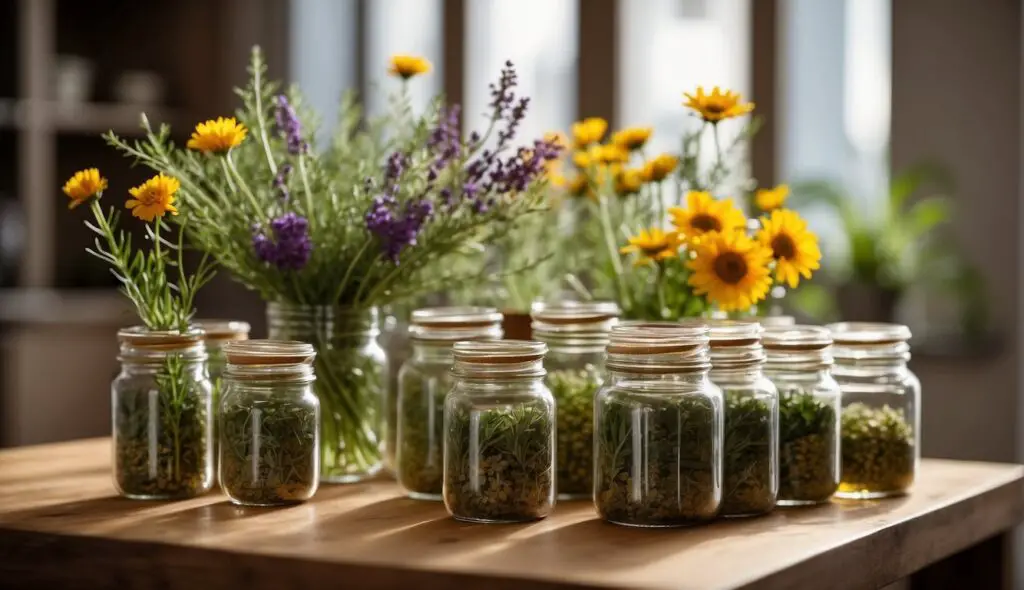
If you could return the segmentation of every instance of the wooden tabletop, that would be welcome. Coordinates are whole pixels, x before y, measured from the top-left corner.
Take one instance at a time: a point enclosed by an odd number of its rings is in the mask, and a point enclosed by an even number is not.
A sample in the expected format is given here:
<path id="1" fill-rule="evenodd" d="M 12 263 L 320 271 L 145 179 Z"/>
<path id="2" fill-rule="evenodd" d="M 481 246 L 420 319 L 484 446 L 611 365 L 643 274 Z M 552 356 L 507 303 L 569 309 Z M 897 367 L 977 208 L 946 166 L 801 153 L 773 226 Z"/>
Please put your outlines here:
<path id="1" fill-rule="evenodd" d="M 248 590 L 333 587 L 358 588 L 627 588 L 824 588 L 878 587 L 1013 527 L 1024 517 L 1024 466 L 936 460 L 923 460 L 918 484 L 910 496 L 881 501 L 842 502 L 806 509 L 781 509 L 766 517 L 728 521 L 690 529 L 630 529 L 600 522 L 589 502 L 561 503 L 546 521 L 520 525 L 471 525 L 448 519 L 442 505 L 405 499 L 391 482 L 322 487 L 313 502 L 277 509 L 237 509 L 216 492 L 190 501 L 169 503 L 132 501 L 117 497 L 111 484 L 108 440 L 103 439 L 0 451 L 0 568 L 5 582 L 28 587 L 233 588 Z"/>

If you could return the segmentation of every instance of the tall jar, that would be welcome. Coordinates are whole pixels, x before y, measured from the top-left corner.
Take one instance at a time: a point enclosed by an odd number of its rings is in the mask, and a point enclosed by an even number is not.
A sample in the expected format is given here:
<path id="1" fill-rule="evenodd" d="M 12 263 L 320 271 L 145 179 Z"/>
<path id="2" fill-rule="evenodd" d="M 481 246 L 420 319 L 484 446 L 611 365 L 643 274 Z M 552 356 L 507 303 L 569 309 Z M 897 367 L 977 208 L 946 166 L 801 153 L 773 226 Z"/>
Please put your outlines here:
<path id="1" fill-rule="evenodd" d="M 278 303 L 268 303 L 269 338 L 276 340 L 294 340 L 312 344 L 317 353 L 314 368 L 317 379 L 314 389 L 321 405 L 321 480 L 330 483 L 353 483 L 375 475 L 381 468 L 378 432 L 381 426 L 381 406 L 386 386 L 387 364 L 386 355 L 377 340 L 379 333 L 377 309 Z"/>
<path id="2" fill-rule="evenodd" d="M 547 371 L 546 382 L 556 402 L 557 470 L 556 487 L 560 500 L 591 498 L 593 493 L 593 418 L 594 398 L 604 381 L 605 350 L 611 329 L 621 312 L 615 302 L 578 302 L 566 301 L 549 304 L 535 304 L 532 311 L 532 330 L 534 338 L 547 344 L 549 350 L 543 362 Z"/>
<path id="3" fill-rule="evenodd" d="M 216 416 L 220 407 L 221 380 L 227 362 L 223 352 L 223 347 L 226 343 L 248 339 L 251 327 L 247 322 L 222 320 L 205 319 L 195 321 L 194 325 L 205 333 L 205 340 L 208 357 L 207 362 L 207 369 L 212 385 L 212 406 L 214 413 L 211 417 L 211 422 L 213 427 L 214 461 L 214 475 L 218 473 L 216 462 L 220 456 L 217 447 L 219 443 L 218 429 L 219 421 Z"/>
<path id="4" fill-rule="evenodd" d="M 119 330 L 121 372 L 112 383 L 113 464 L 115 484 L 120 494 L 133 499 L 177 499 L 190 498 L 210 491 L 213 478 L 212 460 L 211 387 L 205 364 L 207 358 L 201 330 L 175 331 L 150 331 L 142 326 Z"/>
<path id="5" fill-rule="evenodd" d="M 913 484 L 920 456 L 920 382 L 907 366 L 910 356 L 910 330 L 904 325 L 877 323 L 848 322 L 828 325 L 835 343 L 833 374 L 842 391 L 842 474 L 837 497 L 864 499 L 886 497 L 905 493 Z"/>
<path id="6" fill-rule="evenodd" d="M 710 380 L 722 390 L 724 402 L 723 492 L 719 515 L 727 517 L 752 516 L 768 513 L 775 507 L 779 484 L 779 462 L 778 458 L 779 426 L 778 393 L 774 384 L 763 375 L 762 369 L 765 361 L 765 353 L 760 341 L 761 325 L 755 321 L 711 320 L 710 325 Z"/>
<path id="7" fill-rule="evenodd" d="M 780 480 L 778 502 L 780 506 L 810 505 L 827 502 L 838 488 L 840 473 L 840 389 L 830 371 L 832 364 L 832 339 L 827 329 L 814 326 L 793 325 L 767 328 L 761 338 L 767 357 L 764 373 L 777 387 L 779 394 L 780 432 L 779 454 Z"/>
<path id="8" fill-rule="evenodd" d="M 721 391 L 709 381 L 708 327 L 702 325 L 672 326 L 657 324 L 634 323 L 613 328 L 607 350 L 607 380 L 598 393 L 595 402 L 595 450 L 594 501 L 601 518 L 619 524 L 642 527 L 686 526 L 713 519 L 718 511 L 722 495 L 723 404 Z"/>
<path id="9" fill-rule="evenodd" d="M 222 490 L 234 504 L 253 506 L 272 506 L 302 502 L 312 497 L 319 484 L 319 441 L 320 405 L 312 386 L 315 379 L 312 366 L 315 352 L 311 344 L 299 342 L 255 340 L 229 343 L 222 348 L 227 362 L 224 377 L 224 390 L 220 410 L 219 479 Z"/>
<path id="10" fill-rule="evenodd" d="M 457 342 L 453 347 L 455 385 L 445 400 L 444 421 L 445 435 L 443 496 L 446 509 L 457 520 L 486 523 L 517 522 L 541 519 L 549 514 L 555 504 L 555 402 L 544 382 L 543 358 L 547 347 L 541 342 L 508 340 L 504 341 Z"/>
<path id="11" fill-rule="evenodd" d="M 456 341 L 497 340 L 502 337 L 502 314 L 493 308 L 473 307 L 439 307 L 416 310 L 412 313 L 409 330 L 412 346 L 412 356 L 400 369 L 398 377 L 396 474 L 399 483 L 409 496 L 418 499 L 441 500 L 443 487 L 444 399 L 453 386 L 452 366 L 454 362 L 453 346 Z"/>

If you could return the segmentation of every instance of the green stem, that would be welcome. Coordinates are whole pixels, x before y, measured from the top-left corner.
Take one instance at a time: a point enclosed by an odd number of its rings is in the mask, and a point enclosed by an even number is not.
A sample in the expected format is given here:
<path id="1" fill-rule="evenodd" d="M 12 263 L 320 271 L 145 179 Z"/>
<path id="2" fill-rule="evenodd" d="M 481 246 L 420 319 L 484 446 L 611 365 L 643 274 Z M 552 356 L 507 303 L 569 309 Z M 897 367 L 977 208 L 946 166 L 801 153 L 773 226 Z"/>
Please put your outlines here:
<path id="1" fill-rule="evenodd" d="M 313 225 L 315 211 L 313 201 L 313 197 L 308 178 L 307 168 L 305 162 L 305 155 L 300 154 L 298 158 L 299 168 L 305 196 L 306 204 L 306 215 L 311 225 Z"/>
<path id="2" fill-rule="evenodd" d="M 606 199 L 603 195 L 599 195 L 600 215 L 603 233 L 605 238 L 605 244 L 607 248 L 619 287 L 620 297 L 623 301 L 623 308 L 628 307 L 625 301 L 628 296 L 625 282 L 623 274 L 623 269 L 610 221 Z"/>
<path id="3" fill-rule="evenodd" d="M 226 162 L 227 168 L 235 178 L 241 191 L 249 200 L 254 210 L 254 215 L 258 217 L 261 221 L 267 221 L 266 214 L 247 184 L 238 171 L 231 156 L 231 150 L 226 152 L 222 161 Z"/>
<path id="4" fill-rule="evenodd" d="M 269 140 L 262 102 L 262 95 L 263 89 L 262 84 L 260 67 L 254 67 L 253 92 L 255 100 L 257 119 L 257 124 L 259 128 L 260 138 L 261 145 L 265 154 L 271 173 L 276 175 L 278 170 L 269 146 Z"/>

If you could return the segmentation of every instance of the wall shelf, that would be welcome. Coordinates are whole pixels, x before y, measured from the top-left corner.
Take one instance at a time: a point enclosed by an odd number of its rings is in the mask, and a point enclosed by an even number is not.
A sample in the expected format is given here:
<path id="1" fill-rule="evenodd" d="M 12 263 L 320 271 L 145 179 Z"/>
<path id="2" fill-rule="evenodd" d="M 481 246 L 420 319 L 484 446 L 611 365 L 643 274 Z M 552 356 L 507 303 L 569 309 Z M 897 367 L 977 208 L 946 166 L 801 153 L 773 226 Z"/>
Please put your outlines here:
<path id="1" fill-rule="evenodd" d="M 110 130 L 123 135 L 141 135 L 140 116 L 144 111 L 154 127 L 166 122 L 176 129 L 191 125 L 191 120 L 179 111 L 160 106 L 113 103 L 63 103 L 55 101 L 35 101 L 4 99 L 0 101 L 0 127 L 26 130 L 36 127 L 55 130 L 60 133 L 100 134 Z"/>

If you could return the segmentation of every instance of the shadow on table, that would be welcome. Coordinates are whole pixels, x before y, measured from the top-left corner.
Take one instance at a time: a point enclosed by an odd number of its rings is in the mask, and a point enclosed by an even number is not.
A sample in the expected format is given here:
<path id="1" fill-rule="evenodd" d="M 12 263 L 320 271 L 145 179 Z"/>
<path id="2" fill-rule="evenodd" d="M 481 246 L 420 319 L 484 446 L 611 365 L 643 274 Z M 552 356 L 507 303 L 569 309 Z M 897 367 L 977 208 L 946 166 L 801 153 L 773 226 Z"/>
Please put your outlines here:
<path id="1" fill-rule="evenodd" d="M 88 524 L 95 521 L 102 521 L 134 514 L 151 508 L 158 503 L 132 500 L 112 494 L 107 496 L 46 505 L 22 510 L 0 513 L 0 522 L 7 524 L 30 523 L 43 523 L 50 521 L 64 525 L 70 522 L 77 524 Z"/>

